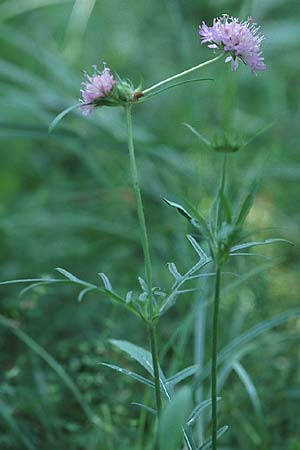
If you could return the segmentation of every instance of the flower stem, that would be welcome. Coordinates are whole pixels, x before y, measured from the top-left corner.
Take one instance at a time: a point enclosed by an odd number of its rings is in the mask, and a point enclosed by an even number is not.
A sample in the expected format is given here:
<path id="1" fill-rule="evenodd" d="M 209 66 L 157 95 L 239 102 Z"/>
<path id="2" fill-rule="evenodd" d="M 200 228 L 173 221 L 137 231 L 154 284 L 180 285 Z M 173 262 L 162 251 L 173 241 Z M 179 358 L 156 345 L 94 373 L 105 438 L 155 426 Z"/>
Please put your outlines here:
<path id="1" fill-rule="evenodd" d="M 128 144 L 130 164 L 131 177 L 136 200 L 137 211 L 140 228 L 141 241 L 144 255 L 145 273 L 148 292 L 149 311 L 148 324 L 148 329 L 149 333 L 152 358 L 153 370 L 155 384 L 156 404 L 158 413 L 161 411 L 161 399 L 160 386 L 159 371 L 158 356 L 156 338 L 156 328 L 153 322 L 154 314 L 154 302 L 152 288 L 152 269 L 148 237 L 145 219 L 143 204 L 140 190 L 139 181 L 134 148 L 132 122 L 131 105 L 125 106 L 126 113 L 128 136 Z"/>
<path id="2" fill-rule="evenodd" d="M 213 322 L 212 335 L 212 355 L 211 378 L 211 389 L 212 411 L 212 450 L 217 450 L 217 347 L 218 325 L 219 308 L 220 298 L 221 276 L 221 269 L 219 265 L 217 265 L 216 272 L 215 284 L 214 303 Z"/>
<path id="3" fill-rule="evenodd" d="M 149 328 L 150 344 L 152 356 L 153 372 L 154 377 L 155 381 L 155 393 L 156 399 L 157 413 L 160 414 L 162 407 L 161 397 L 160 386 L 159 367 L 158 362 L 157 339 L 156 338 L 156 328 L 154 325 L 150 325 Z"/>
<path id="4" fill-rule="evenodd" d="M 144 90 L 143 91 L 144 96 L 145 95 L 151 92 L 157 88 L 176 79 L 180 78 L 195 71 L 212 63 L 220 59 L 224 55 L 223 53 L 212 59 L 199 64 L 193 67 L 182 72 L 165 79 L 158 83 Z"/>

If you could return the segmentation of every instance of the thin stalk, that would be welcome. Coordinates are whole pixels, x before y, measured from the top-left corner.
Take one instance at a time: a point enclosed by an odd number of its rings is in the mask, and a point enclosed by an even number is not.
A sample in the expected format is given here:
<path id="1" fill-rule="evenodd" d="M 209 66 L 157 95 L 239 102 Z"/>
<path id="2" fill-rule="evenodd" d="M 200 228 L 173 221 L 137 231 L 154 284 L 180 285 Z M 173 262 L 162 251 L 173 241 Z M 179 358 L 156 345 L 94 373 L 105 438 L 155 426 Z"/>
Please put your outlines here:
<path id="1" fill-rule="evenodd" d="M 150 344 L 152 356 L 153 369 L 155 382 L 155 390 L 156 402 L 157 410 L 158 414 L 160 414 L 162 407 L 161 395 L 160 388 L 160 379 L 159 374 L 158 355 L 157 346 L 156 331 L 156 327 L 153 325 L 149 327 Z"/>
<path id="2" fill-rule="evenodd" d="M 225 152 L 224 156 L 222 170 L 221 180 L 218 195 L 217 218 L 216 216 L 216 226 L 219 227 L 221 226 L 223 209 L 223 199 L 221 198 L 221 194 L 223 197 L 226 183 L 227 161 L 227 155 Z"/>
<path id="3" fill-rule="evenodd" d="M 143 94 L 146 94 L 145 95 L 161 86 L 174 80 L 182 77 L 195 71 L 212 63 L 220 59 L 224 55 L 223 53 L 210 60 L 206 61 L 186 70 L 163 80 L 144 90 L 143 89 Z"/>
<path id="4" fill-rule="evenodd" d="M 144 212 L 143 204 L 140 189 L 135 154 L 133 138 L 132 117 L 131 111 L 132 107 L 131 105 L 126 105 L 126 114 L 128 134 L 128 144 L 130 164 L 131 177 L 136 200 L 137 211 L 140 228 L 141 240 L 144 255 L 145 273 L 148 291 L 149 313 L 148 328 L 150 340 L 155 386 L 156 400 L 157 411 L 160 412 L 161 408 L 161 398 L 159 373 L 158 356 L 156 340 L 156 328 L 153 323 L 154 311 L 154 302 L 152 288 L 152 270 L 148 236 L 147 231 Z"/>
<path id="5" fill-rule="evenodd" d="M 219 264 L 216 269 L 215 289 L 214 298 L 213 326 L 212 331 L 212 355 L 211 378 L 211 389 L 212 411 L 212 450 L 217 450 L 217 348 L 218 326 L 219 307 L 220 301 L 221 274 L 221 269 Z"/>

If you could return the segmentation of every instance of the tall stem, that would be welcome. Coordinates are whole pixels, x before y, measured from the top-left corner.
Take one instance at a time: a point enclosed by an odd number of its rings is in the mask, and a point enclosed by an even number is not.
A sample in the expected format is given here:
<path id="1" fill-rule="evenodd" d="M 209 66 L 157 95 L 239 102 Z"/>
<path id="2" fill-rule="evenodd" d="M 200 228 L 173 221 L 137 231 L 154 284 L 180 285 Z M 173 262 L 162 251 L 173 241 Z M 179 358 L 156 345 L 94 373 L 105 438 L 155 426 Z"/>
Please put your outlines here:
<path id="1" fill-rule="evenodd" d="M 212 450 L 217 450 L 217 347 L 218 325 L 219 308 L 220 298 L 221 276 L 221 269 L 219 265 L 217 265 L 216 272 L 215 284 L 214 303 L 213 322 L 212 335 L 212 355 L 211 378 L 211 389 L 212 411 Z"/>
<path id="2" fill-rule="evenodd" d="M 149 313 L 148 328 L 149 334 L 153 368 L 155 385 L 157 411 L 160 412 L 161 408 L 161 398 L 159 373 L 158 356 L 156 338 L 156 328 L 153 323 L 154 309 L 154 302 L 152 288 L 152 269 L 148 237 L 145 219 L 143 204 L 140 190 L 139 181 L 134 148 L 132 122 L 131 105 L 126 105 L 126 113 L 128 136 L 128 144 L 130 164 L 131 177 L 136 200 L 137 211 L 140 229 L 141 241 L 144 255 L 145 273 L 148 291 Z"/>
<path id="3" fill-rule="evenodd" d="M 223 53 L 212 59 L 199 64 L 191 68 L 172 76 L 167 78 L 167 79 L 161 81 L 161 82 L 157 83 L 149 88 L 143 90 L 143 94 L 147 94 L 159 87 L 174 80 L 182 77 L 195 71 L 212 63 L 220 59 L 224 55 Z"/>

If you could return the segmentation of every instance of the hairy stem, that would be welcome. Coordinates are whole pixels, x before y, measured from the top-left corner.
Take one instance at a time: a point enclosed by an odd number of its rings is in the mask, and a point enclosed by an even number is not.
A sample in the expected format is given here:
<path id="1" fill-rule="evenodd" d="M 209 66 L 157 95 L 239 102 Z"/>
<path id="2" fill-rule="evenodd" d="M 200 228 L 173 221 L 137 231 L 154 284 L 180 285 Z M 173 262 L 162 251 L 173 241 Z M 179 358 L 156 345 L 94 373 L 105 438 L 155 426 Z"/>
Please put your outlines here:
<path id="1" fill-rule="evenodd" d="M 211 389 L 212 411 L 212 450 L 217 450 L 217 348 L 218 326 L 219 307 L 220 299 L 221 275 L 221 269 L 219 264 L 216 269 L 215 289 L 214 298 L 213 326 L 212 331 L 212 355 L 211 378 Z"/>
<path id="2" fill-rule="evenodd" d="M 134 148 L 132 122 L 131 105 L 126 105 L 126 114 L 128 134 L 128 144 L 130 164 L 131 177 L 136 200 L 137 211 L 140 229 L 141 241 L 144 255 L 145 273 L 148 292 L 149 311 L 148 326 L 154 376 L 157 411 L 160 412 L 161 408 L 161 399 L 160 386 L 159 371 L 158 356 L 156 340 L 156 328 L 153 323 L 154 311 L 154 302 L 152 288 L 152 269 L 148 237 L 145 219 L 143 204 L 140 190 L 139 181 Z"/>
<path id="3" fill-rule="evenodd" d="M 147 94 L 151 92 L 157 88 L 160 87 L 165 84 L 182 77 L 195 71 L 212 63 L 220 59 L 224 55 L 223 53 L 210 60 L 206 61 L 184 71 L 172 76 L 165 79 L 160 82 L 155 84 L 147 89 L 143 90 L 143 94 Z"/>

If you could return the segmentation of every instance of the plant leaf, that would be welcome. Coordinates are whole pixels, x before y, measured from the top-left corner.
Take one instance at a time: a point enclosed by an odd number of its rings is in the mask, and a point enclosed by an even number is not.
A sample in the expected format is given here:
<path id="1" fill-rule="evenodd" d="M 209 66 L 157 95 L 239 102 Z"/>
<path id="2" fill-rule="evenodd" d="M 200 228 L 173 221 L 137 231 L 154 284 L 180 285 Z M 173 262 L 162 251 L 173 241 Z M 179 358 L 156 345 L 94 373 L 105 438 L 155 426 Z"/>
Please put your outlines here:
<path id="1" fill-rule="evenodd" d="M 189 366 L 182 370 L 178 372 L 169 378 L 167 380 L 167 385 L 171 385 L 173 387 L 177 384 L 189 377 L 195 375 L 199 369 L 199 365 L 198 364 L 196 365 Z"/>
<path id="2" fill-rule="evenodd" d="M 156 411 L 155 409 L 143 404 L 135 402 L 132 402 L 132 405 L 134 405 L 146 410 L 151 413 L 151 414 L 156 415 Z"/>
<path id="3" fill-rule="evenodd" d="M 146 378 L 136 373 L 120 367 L 119 366 L 105 363 L 102 363 L 100 364 L 106 367 L 107 367 L 125 375 L 129 376 L 135 380 L 140 382 L 141 383 L 151 387 L 154 388 L 154 383 Z"/>
<path id="4" fill-rule="evenodd" d="M 187 420 L 186 425 L 190 427 L 193 426 L 193 425 L 199 416 L 206 408 L 210 407 L 212 403 L 211 399 L 207 400 L 205 400 L 201 402 L 195 407 L 193 411 L 190 415 Z M 221 397 L 217 397 L 217 401 L 221 401 Z"/>
<path id="5" fill-rule="evenodd" d="M 67 108 L 57 115 L 50 124 L 48 129 L 48 133 L 51 134 L 52 132 L 63 118 L 68 114 L 74 110 L 84 105 L 82 104 L 84 103 L 77 103 Z"/>
<path id="6" fill-rule="evenodd" d="M 193 236 L 189 235 L 187 235 L 187 237 L 189 241 L 198 255 L 199 255 L 200 260 L 205 260 L 208 258 L 206 254 L 202 249 L 198 242 L 195 240 Z"/>
<path id="7" fill-rule="evenodd" d="M 110 281 L 108 277 L 103 273 L 99 273 L 98 275 L 100 276 L 102 280 L 106 290 L 112 292 L 113 292 L 113 289 Z"/>
<path id="8" fill-rule="evenodd" d="M 250 187 L 249 191 L 247 195 L 242 203 L 240 207 L 239 212 L 235 220 L 236 225 L 237 227 L 241 227 L 244 223 L 249 213 L 254 201 L 257 192 L 258 186 L 258 180 L 255 180 Z"/>
<path id="9" fill-rule="evenodd" d="M 160 419 L 158 435 L 159 449 L 162 450 L 178 450 L 183 439 L 183 432 L 182 428 L 184 425 L 188 416 L 188 413 L 191 408 L 192 402 L 192 395 L 191 391 L 188 387 L 184 387 L 176 392 L 174 396 L 162 412 Z"/>
<path id="10" fill-rule="evenodd" d="M 176 263 L 170 262 L 172 263 L 167 263 L 168 267 L 168 268 L 170 272 L 176 280 L 179 280 L 181 277 L 181 275 L 178 270 L 175 264 Z"/>
<path id="11" fill-rule="evenodd" d="M 257 416 L 261 419 L 263 415 L 262 412 L 262 408 L 256 388 L 254 384 L 249 375 L 242 365 L 238 362 L 235 362 L 232 367 L 239 377 L 245 388 L 248 394 L 250 400 L 253 406 L 255 412 Z"/>
<path id="12" fill-rule="evenodd" d="M 285 239 L 279 238 L 274 238 L 270 239 L 267 239 L 263 241 L 258 241 L 250 242 L 233 246 L 230 250 L 231 253 L 244 249 L 245 249 L 257 246 L 266 245 L 278 242 L 287 243 L 293 245 L 293 243 Z"/>
<path id="13" fill-rule="evenodd" d="M 94 422 L 95 416 L 89 405 L 84 398 L 80 392 L 78 388 L 62 366 L 42 347 L 28 335 L 19 328 L 17 326 L 13 321 L 1 315 L 0 316 L 0 325 L 1 325 L 7 328 L 30 349 L 46 362 L 59 377 L 65 385 L 72 393 L 80 405 L 90 422 Z M 98 416 L 96 420 L 100 420 Z"/>
<path id="14" fill-rule="evenodd" d="M 208 146 L 211 146 L 211 142 L 203 136 L 193 127 L 189 124 L 187 123 L 183 123 L 183 125 L 187 127 L 197 138 Z"/>
<path id="15" fill-rule="evenodd" d="M 96 289 L 93 287 L 88 287 L 80 291 L 79 295 L 78 296 L 78 302 L 81 302 L 84 298 L 86 294 Z"/>
<path id="16" fill-rule="evenodd" d="M 62 268 L 56 268 L 56 270 L 68 279 L 73 282 L 77 284 L 83 285 L 83 286 L 96 288 L 97 287 L 80 279 L 71 273 L 66 270 Z"/>
<path id="17" fill-rule="evenodd" d="M 141 100 L 138 102 L 142 102 L 163 92 L 178 86 L 195 82 L 204 81 L 213 81 L 213 79 L 211 78 L 193 78 L 195 79 L 190 79 L 181 81 L 167 86 L 154 92 L 144 96 L 145 97 L 141 97 Z"/>
<path id="18" fill-rule="evenodd" d="M 211 448 L 212 444 L 212 439 L 210 438 L 204 442 L 198 449 L 199 450 L 209 450 Z M 227 431 L 229 427 L 228 426 L 224 426 L 218 430 L 217 433 L 217 439 L 218 439 Z"/>
<path id="19" fill-rule="evenodd" d="M 127 341 L 111 339 L 110 342 L 117 347 L 128 354 L 140 364 L 153 376 L 152 356 L 150 352 L 138 346 Z M 164 382 L 166 381 L 165 377 L 160 368 L 160 377 Z"/>

